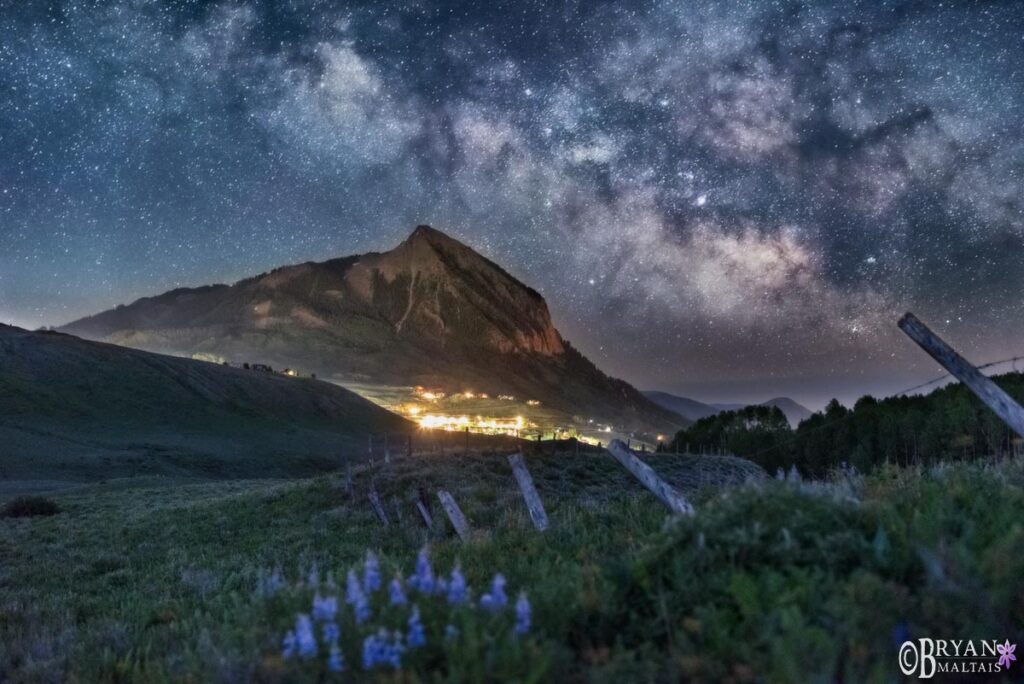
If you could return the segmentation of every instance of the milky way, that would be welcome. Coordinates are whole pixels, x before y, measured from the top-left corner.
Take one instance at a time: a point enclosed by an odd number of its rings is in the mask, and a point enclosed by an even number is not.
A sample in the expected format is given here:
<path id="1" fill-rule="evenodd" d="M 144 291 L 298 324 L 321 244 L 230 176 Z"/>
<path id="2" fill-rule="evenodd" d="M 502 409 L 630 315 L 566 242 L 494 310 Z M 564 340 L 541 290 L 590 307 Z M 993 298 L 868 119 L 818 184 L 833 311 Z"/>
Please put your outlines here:
<path id="1" fill-rule="evenodd" d="M 356 3 L 302 2 L 0 3 L 0 320 L 27 326 L 50 325 L 177 286 L 231 281 L 287 263 L 392 247 L 418 223 L 431 223 L 485 253 L 546 295 L 562 333 L 605 369 L 639 385 L 723 400 L 760 399 L 784 393 L 818 406 L 825 397 L 891 392 L 934 374 L 935 368 L 893 326 L 900 312 L 911 309 L 979 362 L 1024 353 L 1024 14 L 1015 3 L 952 2 Z"/>

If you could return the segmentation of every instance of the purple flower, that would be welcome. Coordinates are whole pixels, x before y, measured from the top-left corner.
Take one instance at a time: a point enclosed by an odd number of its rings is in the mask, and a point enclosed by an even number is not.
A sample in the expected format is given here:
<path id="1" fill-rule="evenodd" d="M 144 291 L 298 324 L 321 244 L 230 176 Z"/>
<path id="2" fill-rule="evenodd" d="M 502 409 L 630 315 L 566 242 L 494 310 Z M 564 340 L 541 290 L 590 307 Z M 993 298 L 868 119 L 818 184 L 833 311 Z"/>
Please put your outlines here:
<path id="1" fill-rule="evenodd" d="M 340 635 L 340 630 L 336 622 L 328 622 L 324 624 L 322 629 L 324 642 L 329 644 L 337 641 Z"/>
<path id="2" fill-rule="evenodd" d="M 401 665 L 401 656 L 405 649 L 401 642 L 401 636 L 397 631 L 389 638 L 388 633 L 382 628 L 376 634 L 366 637 L 363 643 L 363 669 L 369 670 L 381 665 L 389 666 L 395 669 L 399 669 Z"/>
<path id="3" fill-rule="evenodd" d="M 363 591 L 355 572 L 349 569 L 346 580 L 346 593 L 345 602 L 349 605 L 354 606 L 357 602 L 363 598 Z"/>
<path id="4" fill-rule="evenodd" d="M 508 603 L 508 599 L 505 589 L 506 581 L 503 575 L 499 573 L 493 577 L 491 591 L 481 596 L 480 603 L 482 607 L 488 610 L 495 611 L 504 607 Z"/>
<path id="5" fill-rule="evenodd" d="M 365 593 L 371 594 L 381 587 L 381 578 L 378 557 L 371 551 L 367 551 L 366 558 L 364 564 L 363 589 Z"/>
<path id="6" fill-rule="evenodd" d="M 1016 656 L 1014 654 L 1016 648 L 1016 644 L 1011 644 L 1007 639 L 1002 645 L 997 644 L 997 650 L 1000 655 L 998 662 L 998 665 L 1009 668 L 1011 662 L 1016 660 Z"/>
<path id="7" fill-rule="evenodd" d="M 432 592 L 434 588 L 434 575 L 430 564 L 428 550 L 425 545 L 418 553 L 415 572 L 413 576 L 408 579 L 409 586 L 416 590 L 426 593 Z"/>
<path id="8" fill-rule="evenodd" d="M 311 658 L 317 654 L 317 643 L 310 617 L 305 614 L 299 614 L 296 618 L 295 635 L 298 653 L 302 658 L 307 659 Z"/>
<path id="9" fill-rule="evenodd" d="M 426 643 L 426 637 L 424 628 L 421 622 L 418 607 L 414 607 L 411 615 L 408 621 L 408 628 L 407 643 L 410 648 L 423 647 Z"/>
<path id="10" fill-rule="evenodd" d="M 328 670 L 335 673 L 344 671 L 344 659 L 337 644 L 336 643 L 331 646 L 331 648 L 327 663 Z"/>
<path id="11" fill-rule="evenodd" d="M 525 592 L 519 594 L 515 607 L 516 617 L 514 628 L 515 633 L 521 635 L 525 634 L 530 630 L 531 622 L 531 607 L 529 601 L 526 596 Z"/>
<path id="12" fill-rule="evenodd" d="M 337 612 L 337 597 L 331 596 L 322 598 L 318 593 L 314 596 L 312 610 L 313 619 L 319 621 L 330 621 L 334 619 Z"/>
<path id="13" fill-rule="evenodd" d="M 391 582 L 389 586 L 389 599 L 391 605 L 405 605 L 407 601 L 403 588 L 402 580 L 398 577 L 395 577 Z"/>
<path id="14" fill-rule="evenodd" d="M 282 657 L 287 660 L 291 658 L 295 653 L 297 648 L 297 643 L 294 631 L 289 630 L 282 639 Z"/>
<path id="15" fill-rule="evenodd" d="M 469 590 L 464 577 L 459 566 L 456 566 L 452 571 L 450 580 L 447 591 L 447 600 L 449 604 L 456 605 L 460 605 L 466 603 L 469 598 Z"/>

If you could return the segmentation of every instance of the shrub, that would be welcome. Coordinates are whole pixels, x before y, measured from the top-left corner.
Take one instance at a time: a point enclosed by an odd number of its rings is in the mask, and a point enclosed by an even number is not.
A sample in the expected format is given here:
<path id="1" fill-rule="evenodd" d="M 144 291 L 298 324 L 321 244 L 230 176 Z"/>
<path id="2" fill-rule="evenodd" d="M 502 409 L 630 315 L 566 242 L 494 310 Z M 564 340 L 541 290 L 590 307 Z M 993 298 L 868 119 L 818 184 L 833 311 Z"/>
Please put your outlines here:
<path id="1" fill-rule="evenodd" d="M 0 517 L 17 517 L 50 516 L 55 515 L 60 512 L 59 506 L 51 500 L 44 497 L 36 496 L 25 496 L 16 498 L 7 503 L 4 507 Z"/>

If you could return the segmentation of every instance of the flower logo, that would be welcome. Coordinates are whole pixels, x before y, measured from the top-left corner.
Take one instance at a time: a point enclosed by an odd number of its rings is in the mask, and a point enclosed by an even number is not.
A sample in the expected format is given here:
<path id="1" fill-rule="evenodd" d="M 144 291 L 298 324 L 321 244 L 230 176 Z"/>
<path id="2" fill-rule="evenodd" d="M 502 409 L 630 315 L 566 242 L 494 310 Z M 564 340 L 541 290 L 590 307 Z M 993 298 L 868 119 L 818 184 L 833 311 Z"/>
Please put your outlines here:
<path id="1" fill-rule="evenodd" d="M 1011 644 L 1007 639 L 1004 644 L 997 644 L 997 650 L 1000 655 L 998 662 L 998 665 L 1008 668 L 1010 666 L 1011 662 L 1016 660 L 1016 656 L 1014 654 L 1016 648 L 1016 644 Z"/>

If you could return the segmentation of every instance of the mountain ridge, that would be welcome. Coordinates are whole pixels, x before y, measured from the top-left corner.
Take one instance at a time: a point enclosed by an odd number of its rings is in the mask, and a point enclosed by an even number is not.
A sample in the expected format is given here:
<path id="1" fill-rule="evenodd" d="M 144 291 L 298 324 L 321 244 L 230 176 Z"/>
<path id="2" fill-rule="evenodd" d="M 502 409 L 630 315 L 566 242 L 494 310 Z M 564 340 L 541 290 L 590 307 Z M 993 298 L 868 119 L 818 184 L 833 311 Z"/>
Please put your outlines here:
<path id="1" fill-rule="evenodd" d="M 368 382 L 406 386 L 420 385 L 455 391 L 472 389 L 540 401 L 567 415 L 616 423 L 632 431 L 665 432 L 685 424 L 677 415 L 653 403 L 626 382 L 607 376 L 563 338 L 555 327 L 544 297 L 491 260 L 459 241 L 429 226 L 420 226 L 392 250 L 284 266 L 233 283 L 173 290 L 74 321 L 58 329 L 87 338 L 175 355 L 211 354 L 235 361 L 251 361 L 299 368 L 342 384 Z"/>
<path id="2" fill-rule="evenodd" d="M 645 396 L 664 408 L 675 412 L 688 420 L 695 421 L 724 411 L 741 409 L 748 405 L 776 406 L 785 414 L 791 425 L 795 427 L 801 421 L 813 415 L 811 411 L 794 400 L 787 397 L 777 397 L 755 404 L 729 403 L 707 403 L 661 391 L 643 391 Z"/>

